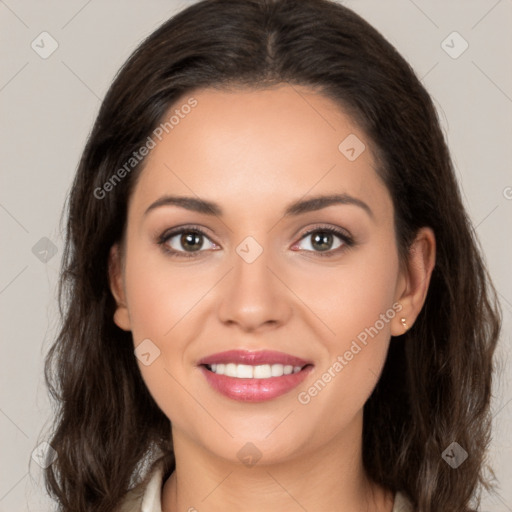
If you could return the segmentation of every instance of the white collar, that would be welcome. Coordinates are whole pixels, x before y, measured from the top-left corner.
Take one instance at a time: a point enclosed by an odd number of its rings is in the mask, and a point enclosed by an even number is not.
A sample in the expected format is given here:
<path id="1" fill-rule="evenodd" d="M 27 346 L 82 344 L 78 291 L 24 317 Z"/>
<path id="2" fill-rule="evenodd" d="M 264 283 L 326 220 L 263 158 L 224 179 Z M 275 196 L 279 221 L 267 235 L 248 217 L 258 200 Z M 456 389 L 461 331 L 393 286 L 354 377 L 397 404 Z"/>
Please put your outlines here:
<path id="1" fill-rule="evenodd" d="M 162 512 L 161 496 L 163 483 L 164 461 L 162 460 L 157 463 L 153 469 L 149 480 L 145 488 L 141 506 L 141 512 Z"/>

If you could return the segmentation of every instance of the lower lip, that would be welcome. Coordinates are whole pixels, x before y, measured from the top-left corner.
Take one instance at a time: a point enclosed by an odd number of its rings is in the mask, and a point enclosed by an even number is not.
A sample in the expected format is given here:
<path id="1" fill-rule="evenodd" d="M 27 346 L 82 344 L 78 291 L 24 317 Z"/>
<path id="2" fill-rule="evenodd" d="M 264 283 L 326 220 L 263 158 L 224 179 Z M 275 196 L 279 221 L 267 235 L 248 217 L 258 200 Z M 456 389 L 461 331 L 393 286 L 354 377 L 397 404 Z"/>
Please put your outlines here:
<path id="1" fill-rule="evenodd" d="M 312 368 L 309 364 L 299 372 L 279 377 L 272 377 L 264 379 L 246 378 L 236 378 L 223 375 L 219 375 L 209 370 L 204 366 L 200 367 L 208 382 L 215 390 L 227 397 L 235 400 L 247 402 L 260 402 L 270 400 L 280 396 L 290 391 L 299 385 L 306 377 Z"/>

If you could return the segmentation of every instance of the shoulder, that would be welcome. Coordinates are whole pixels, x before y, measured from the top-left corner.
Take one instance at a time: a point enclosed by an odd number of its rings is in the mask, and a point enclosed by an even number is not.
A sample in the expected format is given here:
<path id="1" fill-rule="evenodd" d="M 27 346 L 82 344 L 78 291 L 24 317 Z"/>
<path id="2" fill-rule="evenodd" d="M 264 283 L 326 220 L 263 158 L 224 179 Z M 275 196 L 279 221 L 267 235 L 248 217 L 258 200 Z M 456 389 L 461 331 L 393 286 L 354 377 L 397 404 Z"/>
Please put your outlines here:
<path id="1" fill-rule="evenodd" d="M 127 492 L 120 505 L 115 512 L 161 512 L 161 495 L 164 478 L 165 464 L 165 460 L 157 460 L 144 479 L 138 484 Z"/>
<path id="2" fill-rule="evenodd" d="M 393 512 L 414 512 L 411 501 L 406 497 L 406 495 L 398 491 L 395 495 L 394 505 L 392 511 Z"/>
<path id="3" fill-rule="evenodd" d="M 116 512 L 141 512 L 142 502 L 146 485 L 147 485 L 147 482 L 141 482 L 135 487 L 128 491 L 119 507 L 116 510 Z"/>

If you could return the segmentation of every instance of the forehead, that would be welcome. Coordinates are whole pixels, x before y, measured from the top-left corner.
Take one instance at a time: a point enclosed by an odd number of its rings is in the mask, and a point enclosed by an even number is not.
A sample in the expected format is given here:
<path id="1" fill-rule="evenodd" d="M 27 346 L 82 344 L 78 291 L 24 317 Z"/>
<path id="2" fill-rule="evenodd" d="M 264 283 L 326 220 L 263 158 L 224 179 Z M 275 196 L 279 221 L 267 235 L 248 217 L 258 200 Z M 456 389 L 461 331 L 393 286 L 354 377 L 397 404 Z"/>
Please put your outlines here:
<path id="1" fill-rule="evenodd" d="M 257 90 L 231 90 L 199 89 L 183 96 L 172 107 L 163 119 L 164 123 L 172 118 L 172 122 L 162 126 L 159 137 L 152 136 L 156 144 L 149 154 L 133 195 L 134 209 L 143 208 L 163 194 L 195 195 L 216 201 L 260 210 L 272 203 L 288 202 L 308 194 L 333 193 L 349 193 L 371 204 L 376 213 L 386 213 L 392 206 L 387 190 L 376 172 L 370 142 L 350 117 L 332 100 L 307 88 L 285 84 L 271 89 Z"/>

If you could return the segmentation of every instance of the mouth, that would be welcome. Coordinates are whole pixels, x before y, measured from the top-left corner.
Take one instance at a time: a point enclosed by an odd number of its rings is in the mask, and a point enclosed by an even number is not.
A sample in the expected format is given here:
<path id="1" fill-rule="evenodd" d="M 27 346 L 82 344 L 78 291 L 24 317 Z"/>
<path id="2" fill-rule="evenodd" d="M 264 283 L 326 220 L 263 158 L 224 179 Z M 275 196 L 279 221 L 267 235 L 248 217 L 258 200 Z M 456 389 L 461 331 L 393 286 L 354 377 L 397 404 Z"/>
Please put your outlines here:
<path id="1" fill-rule="evenodd" d="M 259 351 L 255 352 L 234 350 L 208 356 L 199 361 L 199 366 L 209 385 L 216 391 L 230 399 L 247 402 L 260 402 L 276 398 L 290 391 L 299 385 L 313 368 L 313 363 L 285 353 L 270 351 Z"/>
<path id="2" fill-rule="evenodd" d="M 273 377 L 280 377 L 300 372 L 304 368 L 301 366 L 297 366 L 278 364 L 267 364 L 254 366 L 244 364 L 226 363 L 217 363 L 219 364 L 205 365 L 208 370 L 218 375 L 223 375 L 234 378 L 265 379 Z"/>

